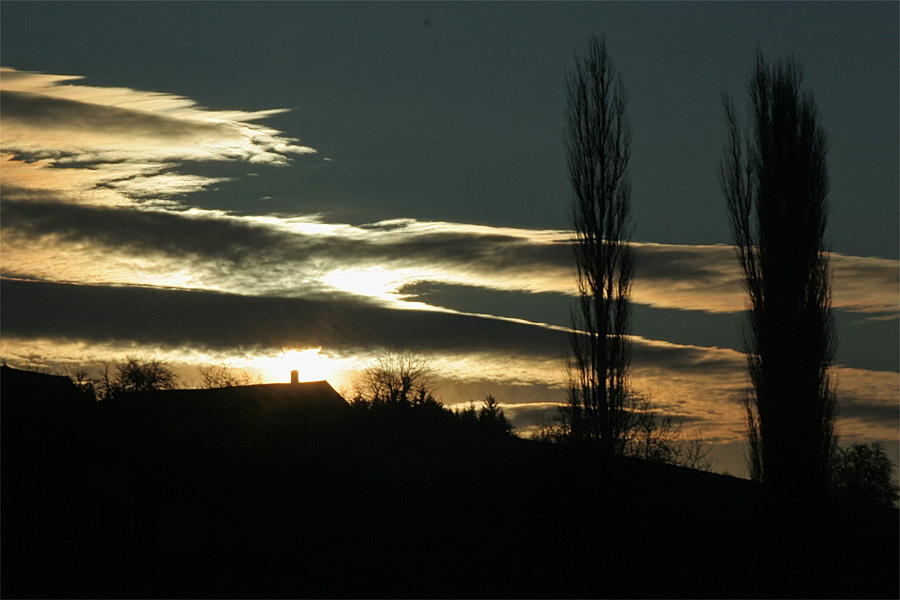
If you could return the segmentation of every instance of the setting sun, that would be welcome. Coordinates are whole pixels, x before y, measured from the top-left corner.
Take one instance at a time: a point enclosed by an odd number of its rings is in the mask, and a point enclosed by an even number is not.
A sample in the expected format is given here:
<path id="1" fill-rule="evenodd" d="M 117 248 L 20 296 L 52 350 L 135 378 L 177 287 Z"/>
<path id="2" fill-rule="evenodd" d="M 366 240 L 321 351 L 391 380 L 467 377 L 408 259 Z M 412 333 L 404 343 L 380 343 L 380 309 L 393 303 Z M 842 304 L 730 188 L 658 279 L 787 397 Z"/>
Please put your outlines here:
<path id="1" fill-rule="evenodd" d="M 273 383 L 290 381 L 290 374 L 292 370 L 298 370 L 300 382 L 326 380 L 333 381 L 338 375 L 339 368 L 337 362 L 321 354 L 321 347 L 301 350 L 285 350 L 275 357 L 267 358 L 262 358 L 257 361 L 258 367 L 264 381 Z"/>

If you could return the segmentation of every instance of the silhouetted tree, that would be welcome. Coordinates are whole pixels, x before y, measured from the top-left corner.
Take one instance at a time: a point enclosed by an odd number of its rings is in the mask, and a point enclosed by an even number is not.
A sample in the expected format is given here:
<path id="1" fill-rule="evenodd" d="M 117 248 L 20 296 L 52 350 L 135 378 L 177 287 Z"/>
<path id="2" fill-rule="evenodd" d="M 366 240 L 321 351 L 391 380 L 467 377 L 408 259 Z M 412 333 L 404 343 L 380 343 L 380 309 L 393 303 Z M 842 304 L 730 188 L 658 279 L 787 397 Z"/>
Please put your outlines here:
<path id="1" fill-rule="evenodd" d="M 83 365 L 77 365 L 65 369 L 63 374 L 71 379 L 74 385 L 88 398 L 94 400 L 98 400 L 97 381 L 93 376 L 90 369 Z"/>
<path id="2" fill-rule="evenodd" d="M 434 372 L 429 363 L 428 359 L 408 350 L 399 352 L 388 351 L 379 356 L 365 368 L 353 383 L 352 392 L 354 401 L 372 404 L 422 404 L 434 400 L 432 387 L 434 376 Z"/>
<path id="3" fill-rule="evenodd" d="M 460 421 L 465 425 L 474 428 L 478 423 L 478 412 L 475 406 L 474 401 L 470 401 L 464 408 L 456 410 L 456 414 Z"/>
<path id="4" fill-rule="evenodd" d="M 677 464 L 684 467 L 701 471 L 712 472 L 713 468 L 713 460 L 709 457 L 711 447 L 704 439 L 701 432 L 698 428 L 693 438 L 682 441 Z"/>
<path id="5" fill-rule="evenodd" d="M 663 410 L 649 396 L 630 390 L 626 396 L 621 413 L 621 437 L 619 441 L 620 454 L 637 458 L 704 471 L 712 471 L 712 461 L 709 457 L 710 447 L 698 428 L 692 438 L 686 438 L 682 430 L 681 423 L 677 417 Z M 548 419 L 544 413 L 534 416 L 531 439 L 538 441 L 561 444 L 583 441 L 572 434 L 573 412 L 572 405 L 561 405 L 554 417 Z"/>
<path id="6" fill-rule="evenodd" d="M 97 383 L 101 398 L 107 399 L 124 392 L 144 392 L 169 389 L 174 389 L 177 385 L 177 378 L 169 366 L 158 359 L 136 356 L 126 356 L 125 361 L 116 365 L 113 374 L 109 363 L 104 364 L 104 371 Z"/>
<path id="7" fill-rule="evenodd" d="M 232 367 L 227 362 L 215 365 L 199 365 L 197 368 L 202 380 L 202 384 L 204 388 L 220 388 L 242 386 L 250 385 L 254 383 L 260 383 L 258 375 L 255 379 L 250 372 L 244 369 L 236 369 Z"/>
<path id="8" fill-rule="evenodd" d="M 512 435 L 513 426 L 508 420 L 498 402 L 492 395 L 488 395 L 482 404 L 481 408 L 477 410 L 474 401 L 470 401 L 464 408 L 458 409 L 454 413 L 459 421 L 467 430 L 489 438 L 507 437 Z"/>
<path id="9" fill-rule="evenodd" d="M 571 440 L 570 432 L 568 428 L 568 424 L 570 420 L 565 416 L 571 412 L 570 406 L 560 406 L 558 411 L 552 417 L 548 417 L 546 413 L 542 412 L 536 414 L 532 417 L 531 438 L 532 440 L 550 443 L 566 443 Z"/>
<path id="10" fill-rule="evenodd" d="M 727 203 L 734 243 L 750 299 L 745 345 L 752 388 L 745 399 L 752 476 L 783 490 L 804 490 L 815 495 L 825 491 L 834 443 L 835 400 L 829 375 L 835 347 L 829 285 L 829 266 L 824 241 L 827 212 L 828 177 L 826 159 L 826 137 L 811 93 L 801 91 L 802 69 L 792 58 L 769 66 L 759 50 L 749 81 L 750 109 L 748 127 L 741 126 L 729 96 L 724 99 L 729 138 L 720 166 L 720 181 Z"/>
<path id="11" fill-rule="evenodd" d="M 490 432 L 503 436 L 509 436 L 512 432 L 512 425 L 507 419 L 502 409 L 497 401 L 492 395 L 488 395 L 484 401 L 483 405 L 478 414 L 478 422 L 480 426 Z"/>
<path id="12" fill-rule="evenodd" d="M 566 77 L 567 105 L 564 139 L 569 177 L 573 191 L 572 213 L 577 284 L 579 295 L 577 307 L 572 314 L 574 332 L 571 337 L 572 353 L 569 366 L 569 390 L 571 433 L 574 438 L 596 442 L 608 453 L 623 452 L 623 417 L 630 353 L 628 333 L 630 322 L 630 291 L 634 261 L 630 247 L 630 184 L 627 174 L 631 134 L 626 114 L 626 92 L 607 50 L 605 40 L 592 35 L 586 56 L 576 58 L 576 66 Z"/>
<path id="13" fill-rule="evenodd" d="M 895 506 L 900 498 L 900 489 L 893 479 L 894 465 L 888 457 L 881 443 L 875 442 L 871 444 L 855 443 L 844 449 L 836 449 L 834 460 L 833 477 L 833 488 L 838 495 L 891 506 Z"/>
<path id="14" fill-rule="evenodd" d="M 667 464 L 678 464 L 680 456 L 680 427 L 672 415 L 659 410 L 649 398 L 632 392 L 626 402 L 626 408 L 623 412 L 623 454 L 635 457 Z"/>

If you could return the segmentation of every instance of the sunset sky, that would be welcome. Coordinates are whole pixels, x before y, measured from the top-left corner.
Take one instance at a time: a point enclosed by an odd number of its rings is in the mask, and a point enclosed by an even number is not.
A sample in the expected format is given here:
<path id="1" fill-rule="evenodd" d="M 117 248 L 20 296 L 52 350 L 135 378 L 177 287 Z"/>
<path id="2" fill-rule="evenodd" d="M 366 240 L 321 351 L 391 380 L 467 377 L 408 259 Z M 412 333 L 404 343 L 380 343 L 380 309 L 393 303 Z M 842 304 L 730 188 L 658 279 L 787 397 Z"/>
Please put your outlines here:
<path id="1" fill-rule="evenodd" d="M 2 177 L 0 353 L 9 364 L 55 370 L 143 353 L 175 365 L 185 385 L 198 385 L 195 364 L 224 362 L 260 373 L 264 381 L 287 381 L 290 370 L 346 388 L 357 370 L 387 347 L 408 348 L 430 357 L 441 378 L 437 396 L 450 406 L 494 395 L 521 431 L 561 400 L 574 286 L 568 215 L 570 196 L 562 140 L 565 76 L 592 33 L 603 34 L 629 94 L 628 112 L 633 128 L 631 174 L 635 248 L 633 385 L 717 444 L 718 468 L 742 475 L 743 422 L 738 398 L 747 382 L 739 338 L 745 299 L 716 174 L 725 134 L 720 97 L 727 89 L 743 107 L 756 44 L 770 60 L 793 55 L 805 67 L 805 88 L 814 92 L 829 142 L 833 302 L 839 335 L 836 367 L 842 440 L 884 442 L 896 462 L 898 451 L 900 252 L 898 3 L 847 3 L 212 3 L 3 2 L 0 6 L 0 173 Z"/>

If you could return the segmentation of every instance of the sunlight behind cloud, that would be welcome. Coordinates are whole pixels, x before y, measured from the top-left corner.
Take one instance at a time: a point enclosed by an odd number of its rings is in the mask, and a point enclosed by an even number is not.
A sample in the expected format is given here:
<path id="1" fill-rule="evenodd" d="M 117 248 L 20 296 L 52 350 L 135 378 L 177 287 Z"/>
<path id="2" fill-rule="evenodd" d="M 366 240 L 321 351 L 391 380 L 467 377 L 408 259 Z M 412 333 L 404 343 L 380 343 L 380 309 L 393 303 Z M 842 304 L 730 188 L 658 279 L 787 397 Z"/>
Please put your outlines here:
<path id="1" fill-rule="evenodd" d="M 444 309 L 415 301 L 403 289 L 418 283 L 464 286 L 509 292 L 575 294 L 568 247 L 561 245 L 558 232 L 518 230 L 461 224 L 405 222 L 357 226 L 344 223 L 325 223 L 316 215 L 293 217 L 235 215 L 224 211 L 182 207 L 152 199 L 139 210 L 102 212 L 55 200 L 75 196 L 109 199 L 116 182 L 105 184 L 87 179 L 78 185 L 96 188 L 73 194 L 26 186 L 41 177 L 16 179 L 31 171 L 12 160 L 3 170 L 4 193 L 2 251 L 2 275 L 60 281 L 192 288 L 253 295 L 305 296 L 331 289 L 403 308 Z M 730 246 L 686 246 L 634 243 L 637 263 L 633 292 L 633 302 L 657 308 L 726 313 L 742 312 L 747 304 L 738 268 Z M 899 261 L 832 254 L 835 308 L 865 313 L 879 319 L 897 319 Z M 140 176 L 131 185 L 152 189 L 154 177 Z M 175 180 L 174 185 L 203 185 L 189 180 Z M 50 174 L 79 169 L 47 169 Z"/>
<path id="2" fill-rule="evenodd" d="M 336 352 L 320 347 L 298 347 L 269 351 L 259 348 L 234 351 L 127 343 L 87 343 L 62 339 L 27 338 L 5 335 L 0 340 L 0 357 L 11 365 L 63 373 L 75 366 L 87 366 L 98 375 L 104 363 L 114 364 L 133 354 L 163 357 L 179 377 L 181 385 L 192 387 L 201 383 L 196 366 L 225 364 L 259 377 L 261 383 L 288 383 L 291 370 L 298 370 L 300 381 L 326 380 L 337 389 L 348 389 L 356 375 L 374 356 L 371 351 Z M 720 444 L 745 440 L 744 414 L 739 399 L 749 384 L 743 354 L 734 350 L 681 345 L 634 336 L 633 388 L 678 418 L 684 418 L 692 431 L 700 427 L 706 439 Z M 453 406 L 484 400 L 468 391 L 473 386 L 489 390 L 505 408 L 522 405 L 510 413 L 528 409 L 536 401 L 528 389 L 542 390 L 538 396 L 554 395 L 564 402 L 565 375 L 562 357 L 495 352 L 426 352 L 436 376 L 435 385 L 436 397 Z M 900 376 L 896 373 L 839 367 L 834 368 L 840 409 L 838 421 L 840 432 L 852 439 L 894 439 L 898 423 L 896 397 L 900 390 Z M 552 414 L 553 402 L 542 408 Z"/>
<path id="3" fill-rule="evenodd" d="M 5 334 L 0 345 L 4 359 L 45 369 L 116 361 L 134 352 L 166 357 L 186 385 L 198 385 L 197 364 L 227 365 L 259 375 L 261 382 L 286 382 L 295 368 L 303 381 L 326 380 L 339 389 L 382 347 L 414 339 L 448 386 L 444 400 L 454 405 L 472 400 L 453 386 L 498 386 L 497 399 L 512 412 L 528 412 L 515 406 L 536 402 L 534 389 L 564 397 L 563 355 L 557 356 L 556 336 L 565 341 L 565 328 L 545 325 L 536 311 L 523 320 L 508 305 L 529 294 L 547 294 L 545 310 L 559 310 L 558 325 L 566 321 L 567 300 L 575 294 L 570 232 L 407 219 L 361 224 L 330 222 L 325 214 L 252 215 L 190 206 L 186 196 L 241 176 L 256 163 L 282 167 L 294 156 L 316 152 L 293 138 L 257 122 L 282 111 L 212 111 L 178 95 L 71 84 L 81 78 L 1 69 L 3 127 L 0 154 L 3 193 L 0 267 L 9 299 L 27 283 L 54 282 L 86 292 L 68 305 L 82 311 L 64 319 L 57 331 L 72 332 L 92 314 L 99 328 L 117 323 L 90 344 L 54 337 L 46 315 L 60 313 L 67 303 L 23 293 L 29 307 L 44 299 L 44 319 L 23 338 Z M 702 426 L 707 437 L 721 441 L 743 440 L 744 426 L 739 398 L 747 383 L 745 358 L 736 350 L 675 344 L 635 336 L 634 386 L 674 413 Z M 673 311 L 683 309 L 717 313 L 743 312 L 747 300 L 733 248 L 725 245 L 683 245 L 635 242 L 634 303 Z M 867 319 L 897 320 L 900 261 L 832 254 L 834 308 L 863 313 Z M 846 430 L 855 436 L 892 437 L 886 412 L 896 407 L 898 374 L 839 368 L 842 395 L 847 399 Z M 442 304 L 440 294 L 412 293 L 433 285 L 478 298 L 502 291 L 508 304 L 489 313 L 474 301 Z M 237 162 L 234 170 L 211 169 L 218 176 L 179 173 L 193 162 Z M 160 303 L 148 301 L 127 306 L 116 298 L 169 298 L 165 324 L 157 321 Z M 17 316 L 5 311 L 6 331 L 15 331 Z M 147 322 L 135 323 L 133 308 L 139 308 Z M 185 305 L 214 308 L 181 313 Z M 103 296 L 108 304 L 100 306 L 88 300 Z M 127 295 L 103 295 L 111 290 L 129 290 Z"/>
<path id="4" fill-rule="evenodd" d="M 392 302 L 395 298 L 393 294 L 403 281 L 402 276 L 397 271 L 389 270 L 379 266 L 371 266 L 357 269 L 339 269 L 332 271 L 323 277 L 324 283 L 346 292 Z"/>
<path id="5" fill-rule="evenodd" d="M 326 380 L 332 383 L 341 373 L 342 369 L 346 367 L 343 361 L 335 360 L 323 355 L 321 347 L 301 350 L 290 349 L 282 351 L 277 357 L 259 357 L 249 362 L 250 367 L 257 370 L 260 374 L 264 383 L 285 383 L 290 381 L 291 370 L 297 370 L 300 382 Z"/>
<path id="6" fill-rule="evenodd" d="M 370 266 L 359 268 L 337 268 L 329 272 L 322 277 L 322 283 L 339 291 L 386 303 L 396 308 L 407 309 L 434 310 L 444 310 L 440 307 L 436 307 L 423 303 L 404 300 L 399 290 L 406 285 L 419 280 L 427 276 L 434 276 L 434 273 L 415 268 L 388 268 L 381 266 Z"/>

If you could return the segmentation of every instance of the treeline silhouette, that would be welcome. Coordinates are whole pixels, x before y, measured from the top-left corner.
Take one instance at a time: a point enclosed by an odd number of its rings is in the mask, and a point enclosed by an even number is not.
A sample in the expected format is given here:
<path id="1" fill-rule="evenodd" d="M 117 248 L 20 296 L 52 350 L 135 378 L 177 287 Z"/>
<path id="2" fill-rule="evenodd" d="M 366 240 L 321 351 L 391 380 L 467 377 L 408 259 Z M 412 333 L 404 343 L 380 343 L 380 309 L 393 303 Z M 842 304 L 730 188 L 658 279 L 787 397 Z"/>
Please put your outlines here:
<path id="1" fill-rule="evenodd" d="M 98 403 L 65 378 L 2 367 L 2 593 L 4 597 L 626 597 L 890 596 L 897 590 L 897 510 L 870 504 L 827 506 L 826 527 L 809 532 L 794 526 L 771 530 L 758 527 L 752 517 L 771 508 L 763 488 L 754 482 L 619 456 L 604 456 L 589 446 L 525 441 L 491 425 L 492 402 L 466 411 L 449 411 L 434 401 L 346 402 L 325 383 L 234 386 L 216 389 L 136 392 Z M 781 560 L 759 550 L 778 547 Z"/>

